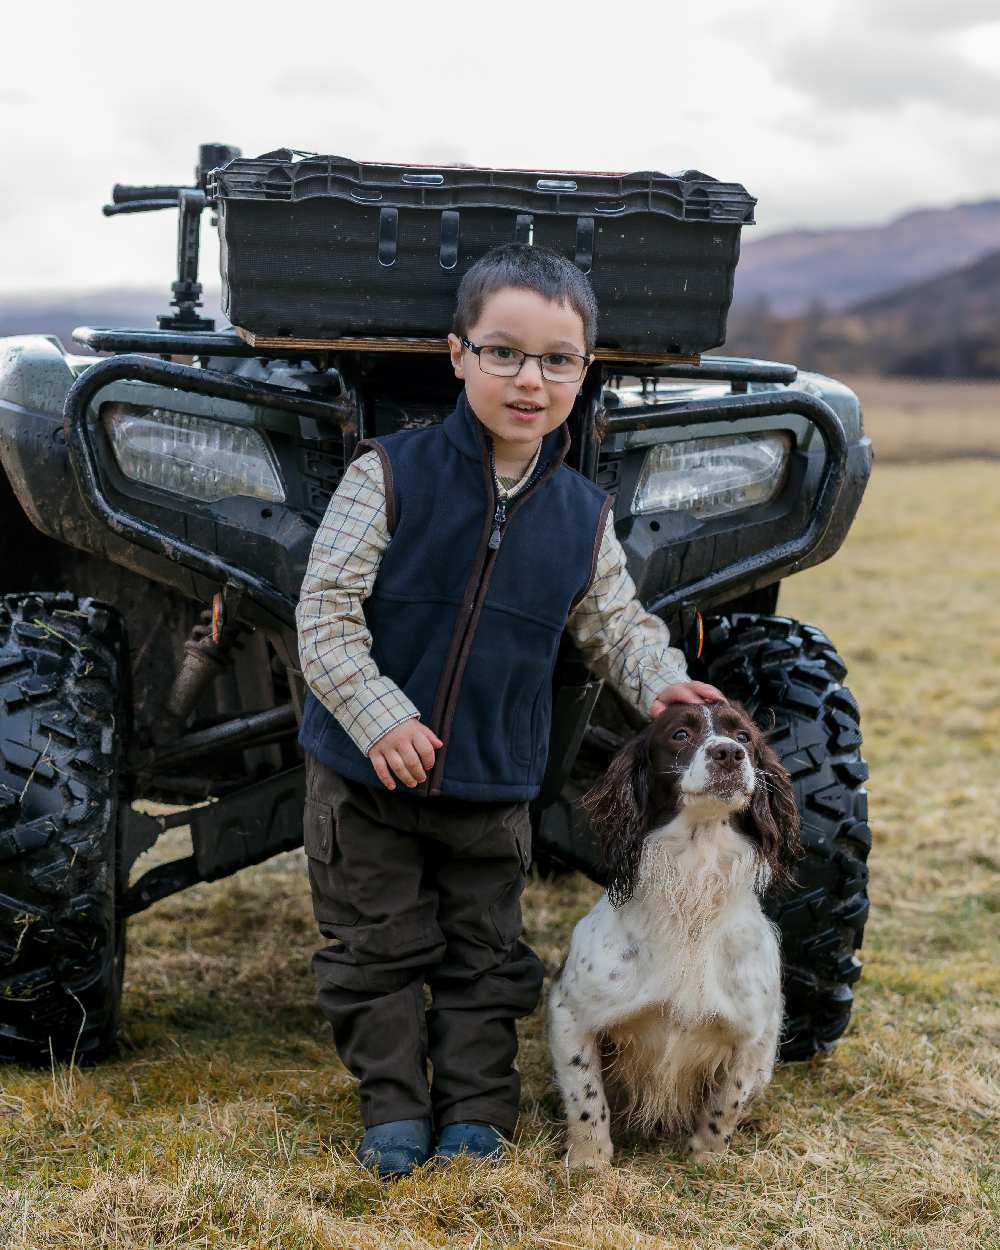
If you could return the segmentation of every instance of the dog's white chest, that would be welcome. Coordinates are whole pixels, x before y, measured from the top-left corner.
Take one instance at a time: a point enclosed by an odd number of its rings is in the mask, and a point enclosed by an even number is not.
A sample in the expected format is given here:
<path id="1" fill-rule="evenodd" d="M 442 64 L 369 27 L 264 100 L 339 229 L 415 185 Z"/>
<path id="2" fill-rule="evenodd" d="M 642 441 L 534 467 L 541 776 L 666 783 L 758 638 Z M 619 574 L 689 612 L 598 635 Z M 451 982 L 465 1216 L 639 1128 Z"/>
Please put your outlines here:
<path id="1" fill-rule="evenodd" d="M 604 897 L 576 928 L 563 977 L 566 991 L 595 1018 L 621 1020 L 656 1007 L 683 1026 L 694 1027 L 711 1022 L 735 1038 L 759 1031 L 767 1017 L 780 1010 L 780 957 L 774 933 L 752 900 L 744 906 L 728 907 L 713 925 L 695 937 L 682 918 L 660 915 L 651 927 L 641 905 L 630 905 L 615 913 Z"/>
<path id="2" fill-rule="evenodd" d="M 762 1029 L 767 1018 L 780 1008 L 780 961 L 777 942 L 762 917 L 749 914 L 732 918 L 704 938 L 686 948 L 686 956 L 673 976 L 651 976 L 647 994 L 665 993 L 678 1019 L 693 1025 L 710 1021 L 736 1039 L 754 1035 Z"/>

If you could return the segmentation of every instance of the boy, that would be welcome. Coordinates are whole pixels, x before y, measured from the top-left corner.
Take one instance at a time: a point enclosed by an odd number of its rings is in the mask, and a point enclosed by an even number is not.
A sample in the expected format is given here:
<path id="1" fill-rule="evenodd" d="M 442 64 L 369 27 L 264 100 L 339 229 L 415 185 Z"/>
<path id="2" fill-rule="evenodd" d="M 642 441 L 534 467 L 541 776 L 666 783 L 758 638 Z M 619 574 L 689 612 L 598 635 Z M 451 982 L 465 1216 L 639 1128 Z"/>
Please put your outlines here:
<path id="1" fill-rule="evenodd" d="M 589 282 L 570 261 L 541 248 L 515 244 L 495 248 L 471 267 L 461 282 L 449 345 L 454 372 L 465 384 L 455 412 L 440 425 L 361 443 L 332 500 L 313 544 L 297 613 L 301 667 L 309 690 L 300 738 L 306 757 L 305 841 L 316 920 L 331 943 L 314 958 L 320 1000 L 344 1063 L 359 1078 L 365 1133 L 358 1157 L 381 1176 L 405 1174 L 429 1159 L 437 1130 L 436 1157 L 495 1155 L 516 1124 L 519 1097 L 516 1018 L 534 1010 L 542 987 L 542 965 L 520 938 L 520 895 L 531 857 L 528 800 L 537 794 L 546 762 L 553 668 L 562 628 L 567 627 L 589 664 L 645 712 L 656 716 L 669 702 L 720 698 L 714 687 L 687 680 L 682 653 L 670 647 L 667 628 L 639 605 L 612 524 L 610 496 L 563 463 L 570 442 L 566 422 L 593 356 L 597 311 Z"/>

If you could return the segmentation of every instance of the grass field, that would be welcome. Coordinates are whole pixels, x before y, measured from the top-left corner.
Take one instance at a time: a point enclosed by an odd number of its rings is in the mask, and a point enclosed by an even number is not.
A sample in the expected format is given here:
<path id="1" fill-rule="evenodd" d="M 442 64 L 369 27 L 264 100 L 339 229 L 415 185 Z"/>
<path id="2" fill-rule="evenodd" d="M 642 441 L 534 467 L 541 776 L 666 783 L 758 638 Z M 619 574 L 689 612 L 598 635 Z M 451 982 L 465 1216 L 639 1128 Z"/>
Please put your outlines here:
<path id="1" fill-rule="evenodd" d="M 866 420 L 881 463 L 935 462 L 966 458 L 1000 459 L 1000 387 L 996 383 L 981 381 L 958 382 L 922 381 L 873 377 L 846 378 L 861 398 Z"/>
<path id="2" fill-rule="evenodd" d="M 524 1113 L 517 1145 L 502 1168 L 428 1169 L 392 1187 L 380 1185 L 350 1161 L 358 1133 L 353 1085 L 336 1060 L 314 1003 L 308 958 L 317 943 L 300 852 L 225 881 L 192 889 L 140 916 L 131 925 L 123 1055 L 99 1070 L 2 1073 L 0 1243 L 7 1250 L 91 1247 L 640 1247 L 990 1250 L 1000 1245 L 998 1044 L 1000 1040 L 1000 804 L 996 793 L 1000 736 L 1000 464 L 951 456 L 1000 452 L 1000 388 L 928 388 L 858 381 L 880 460 L 854 530 L 835 560 L 792 580 L 783 591 L 781 610 L 827 628 L 844 655 L 864 713 L 875 841 L 864 974 L 850 1031 L 831 1055 L 782 1069 L 721 1162 L 691 1166 L 673 1140 L 626 1151 L 607 1175 L 570 1176 L 562 1167 L 560 1126 L 538 1014 L 523 1029 Z M 572 924 L 597 894 L 587 882 L 574 879 L 528 887 L 527 935 L 552 971 L 562 956 Z"/>

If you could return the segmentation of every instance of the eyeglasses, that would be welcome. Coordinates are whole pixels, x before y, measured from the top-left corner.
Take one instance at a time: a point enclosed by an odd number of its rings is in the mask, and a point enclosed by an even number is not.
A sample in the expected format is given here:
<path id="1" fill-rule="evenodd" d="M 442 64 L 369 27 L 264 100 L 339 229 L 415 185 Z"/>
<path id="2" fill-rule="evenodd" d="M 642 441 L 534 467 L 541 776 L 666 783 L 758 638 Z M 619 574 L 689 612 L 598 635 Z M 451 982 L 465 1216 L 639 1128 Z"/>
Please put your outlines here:
<path id="1" fill-rule="evenodd" d="M 527 357 L 539 360 L 542 377 L 550 382 L 573 383 L 580 380 L 594 357 L 562 352 L 528 353 L 520 349 L 497 345 L 476 345 L 463 337 L 460 341 L 464 347 L 477 355 L 481 370 L 485 373 L 496 376 L 517 376 Z"/>

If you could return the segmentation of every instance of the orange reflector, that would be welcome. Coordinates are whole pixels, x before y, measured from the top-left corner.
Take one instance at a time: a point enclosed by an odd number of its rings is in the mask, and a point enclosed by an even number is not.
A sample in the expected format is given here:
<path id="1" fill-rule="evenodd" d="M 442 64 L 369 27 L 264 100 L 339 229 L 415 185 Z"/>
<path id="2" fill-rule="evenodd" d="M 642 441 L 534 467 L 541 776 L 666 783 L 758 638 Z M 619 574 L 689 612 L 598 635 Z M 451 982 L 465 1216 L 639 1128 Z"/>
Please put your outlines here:
<path id="1" fill-rule="evenodd" d="M 224 622 L 224 606 L 222 592 L 217 592 L 213 595 L 212 606 L 212 638 L 214 643 L 218 644 L 221 639 L 221 635 Z"/>

